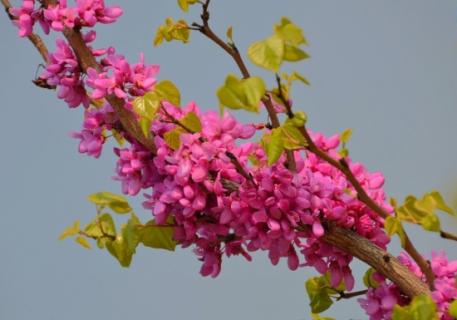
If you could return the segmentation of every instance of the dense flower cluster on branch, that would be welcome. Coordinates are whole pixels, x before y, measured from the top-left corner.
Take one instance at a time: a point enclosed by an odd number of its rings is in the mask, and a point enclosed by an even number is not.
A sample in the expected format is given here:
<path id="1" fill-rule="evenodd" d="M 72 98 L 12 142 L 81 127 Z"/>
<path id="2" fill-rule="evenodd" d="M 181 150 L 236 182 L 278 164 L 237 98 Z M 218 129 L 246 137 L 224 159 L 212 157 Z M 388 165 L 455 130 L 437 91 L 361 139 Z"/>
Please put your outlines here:
<path id="1" fill-rule="evenodd" d="M 215 277 L 220 273 L 223 256 L 241 255 L 250 261 L 252 252 L 267 250 L 271 263 L 276 265 L 283 257 L 292 271 L 301 266 L 313 266 L 320 274 L 330 274 L 330 284 L 334 289 L 343 283 L 346 290 L 353 290 L 354 280 L 350 266 L 353 256 L 323 240 L 329 224 L 353 231 L 384 250 L 390 240 L 384 229 L 384 218 L 360 200 L 357 191 L 342 171 L 303 147 L 282 156 L 271 166 L 263 144 L 248 141 L 258 131 L 271 132 L 267 125 L 241 124 L 230 113 L 202 112 L 193 101 L 182 108 L 165 99 L 157 106 L 153 116 L 143 129 L 146 136 L 154 141 L 155 153 L 148 149 L 125 130 L 118 114 L 107 100 L 114 96 L 140 122 L 141 115 L 135 113 L 134 100 L 156 90 L 158 65 L 146 65 L 142 53 L 138 63 L 131 64 L 113 48 L 97 49 L 91 47 L 97 36 L 93 29 L 81 31 L 83 27 L 92 27 L 97 23 L 113 23 L 123 12 L 118 6 L 106 7 L 103 0 L 75 0 L 75 7 L 62 0 L 45 8 L 42 1 L 24 0 L 22 6 L 10 10 L 21 37 L 30 35 L 37 21 L 46 34 L 51 30 L 61 32 L 68 28 L 81 32 L 83 41 L 97 62 L 97 68 L 82 69 L 77 54 L 65 40 L 57 39 L 55 51 L 49 55 L 47 64 L 40 78 L 46 85 L 58 88 L 58 97 L 66 102 L 70 108 L 81 106 L 85 109 L 82 130 L 71 135 L 80 140 L 79 152 L 96 158 L 100 156 L 109 131 L 114 136 L 128 141 L 130 145 L 113 148 L 118 159 L 115 179 L 121 182 L 123 194 L 134 196 L 144 192 L 144 208 L 150 210 L 158 225 L 172 226 L 174 240 L 183 247 L 195 247 L 194 252 L 202 262 L 201 275 Z M 380 285 L 369 289 L 366 298 L 358 300 L 373 320 L 390 319 L 394 305 L 405 305 L 411 301 L 392 283 L 388 282 L 379 274 L 374 274 Z M 457 288 L 454 277 L 457 270 L 457 262 L 448 262 L 443 253 L 432 256 L 431 266 L 435 277 L 435 289 L 432 294 L 441 319 L 452 319 L 446 312 L 450 302 L 457 298 Z M 380 172 L 371 173 L 345 155 L 344 163 L 366 193 L 387 216 L 395 210 L 388 204 L 383 190 L 384 178 Z M 319 133 L 310 133 L 310 142 L 337 162 L 343 157 L 338 151 L 342 140 L 339 135 L 327 137 Z M 425 280 L 424 274 L 405 254 L 399 260 L 420 278 Z M 286 112 L 284 105 L 274 102 L 274 112 Z M 294 171 L 289 168 L 290 154 L 294 163 Z M 246 82 L 240 85 L 253 85 Z M 273 100 L 271 93 L 267 98 Z"/>

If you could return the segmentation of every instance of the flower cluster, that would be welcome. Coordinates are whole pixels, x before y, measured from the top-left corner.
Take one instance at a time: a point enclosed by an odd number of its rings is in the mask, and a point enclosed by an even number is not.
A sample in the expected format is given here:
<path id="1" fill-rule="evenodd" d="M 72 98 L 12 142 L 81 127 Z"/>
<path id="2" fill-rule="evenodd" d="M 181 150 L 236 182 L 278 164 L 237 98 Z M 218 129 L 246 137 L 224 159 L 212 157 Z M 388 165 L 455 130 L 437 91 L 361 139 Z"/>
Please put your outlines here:
<path id="1" fill-rule="evenodd" d="M 286 260 L 290 269 L 295 270 L 301 265 L 310 265 L 322 273 L 331 272 L 331 284 L 337 286 L 342 280 L 350 291 L 354 282 L 349 265 L 353 257 L 321 240 L 325 232 L 322 221 L 326 220 L 346 228 L 352 229 L 381 247 L 385 247 L 389 239 L 382 229 L 384 221 L 377 215 L 357 200 L 355 192 L 343 174 L 312 154 L 295 151 L 297 169 L 294 174 L 286 168 L 284 156 L 276 165 L 267 166 L 267 157 L 259 144 L 249 142 L 237 143 L 252 136 L 259 127 L 252 125 L 242 125 L 226 112 L 222 117 L 213 112 L 202 113 L 193 102 L 181 109 L 164 101 L 162 109 L 151 126 L 151 134 L 157 147 L 157 154 L 154 158 L 138 144 L 115 152 L 119 157 L 116 179 L 122 181 L 124 194 L 135 195 L 142 189 L 153 189 L 144 204 L 145 208 L 151 209 L 158 224 L 172 220 L 175 226 L 175 240 L 184 247 L 196 244 L 196 253 L 203 262 L 201 274 L 216 276 L 220 272 L 222 256 L 242 255 L 250 259 L 248 252 L 267 250 L 272 263 L 276 265 L 283 256 Z M 382 187 L 384 180 L 380 173 L 368 174 L 361 164 L 353 163 L 348 159 L 351 170 L 373 199 L 387 210 L 392 210 L 385 202 L 385 197 Z M 165 135 L 178 126 L 170 118 L 178 122 L 190 113 L 198 114 L 202 127 L 201 132 L 183 132 L 180 137 L 180 147 L 174 151 L 166 142 Z M 334 157 L 338 157 L 339 136 L 326 138 L 320 134 L 313 134 L 314 143 Z"/>
<path id="2" fill-rule="evenodd" d="M 159 67 L 155 65 L 146 65 L 144 61 L 144 55 L 140 53 L 140 60 L 135 64 L 131 64 L 113 48 L 94 49 L 91 45 L 96 40 L 96 34 L 93 29 L 81 34 L 83 40 L 93 56 L 98 59 L 99 69 L 89 68 L 85 76 L 76 56 L 69 44 L 64 39 L 56 39 L 56 50 L 49 54 L 47 66 L 38 79 L 47 85 L 58 89 L 58 97 L 66 102 L 71 109 L 83 105 L 86 110 L 82 132 L 72 134 L 72 136 L 80 140 L 79 151 L 97 158 L 100 156 L 105 139 L 104 134 L 105 130 L 119 127 L 119 120 L 104 100 L 108 95 L 112 95 L 125 101 L 125 106 L 130 109 L 133 98 L 143 95 L 154 88 Z M 66 0 L 54 1 L 47 7 L 41 6 L 37 8 L 34 0 L 24 0 L 22 7 L 10 9 L 10 13 L 17 19 L 13 21 L 18 25 L 21 37 L 31 34 L 34 23 L 38 21 L 46 33 L 52 30 L 61 31 L 66 27 L 70 28 L 93 27 L 97 22 L 104 23 L 112 23 L 121 15 L 122 11 L 119 7 L 106 7 L 103 0 L 76 0 L 76 7 L 69 7 Z M 93 111 L 90 104 L 104 106 Z M 135 143 L 129 137 L 125 136 L 130 142 Z"/>
<path id="3" fill-rule="evenodd" d="M 432 297 L 437 306 L 439 319 L 444 320 L 452 320 L 453 318 L 449 315 L 447 311 L 451 302 L 457 299 L 457 285 L 455 276 L 457 271 L 457 261 L 449 261 L 443 251 L 438 253 L 432 253 L 431 266 L 432 271 L 435 277 L 434 286 Z M 384 320 L 391 319 L 393 309 L 396 304 L 403 306 L 409 303 L 410 299 L 403 295 L 396 285 L 387 281 L 384 277 L 379 274 L 375 273 L 376 279 L 380 284 L 377 288 L 370 288 L 367 293 L 366 297 L 358 300 L 360 304 L 370 318 L 370 320 Z M 399 256 L 399 261 L 425 282 L 427 279 L 415 262 L 411 260 L 407 254 L 403 253 Z"/>
<path id="4" fill-rule="evenodd" d="M 66 0 L 55 1 L 46 7 L 40 6 L 38 7 L 35 0 L 23 0 L 22 6 L 10 9 L 10 13 L 15 19 L 15 23 L 19 29 L 19 36 L 23 37 L 28 36 L 33 32 L 33 28 L 36 22 L 40 24 L 44 32 L 48 34 L 51 29 L 59 32 L 64 30 L 64 28 L 85 27 L 92 27 L 97 23 L 109 24 L 115 22 L 122 13 L 122 9 L 118 6 L 106 7 L 103 0 L 77 0 L 74 7 L 68 6 Z"/>

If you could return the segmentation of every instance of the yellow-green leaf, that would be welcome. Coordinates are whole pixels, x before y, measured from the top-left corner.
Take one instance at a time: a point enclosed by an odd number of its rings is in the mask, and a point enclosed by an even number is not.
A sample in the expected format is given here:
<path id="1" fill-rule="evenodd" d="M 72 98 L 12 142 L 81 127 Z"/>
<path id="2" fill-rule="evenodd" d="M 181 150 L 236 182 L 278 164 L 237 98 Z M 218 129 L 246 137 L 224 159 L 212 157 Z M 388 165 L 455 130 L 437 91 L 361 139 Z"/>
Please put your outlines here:
<path id="1" fill-rule="evenodd" d="M 125 140 L 122 134 L 116 130 L 115 129 L 111 129 L 111 132 L 117 143 L 122 147 L 124 145 L 125 141 Z"/>
<path id="2" fill-rule="evenodd" d="M 198 116 L 193 112 L 188 112 L 185 117 L 179 120 L 185 127 L 189 129 L 193 132 L 195 133 L 197 132 L 201 132 L 202 128 L 201 122 Z"/>
<path id="3" fill-rule="evenodd" d="M 262 79 L 258 77 L 251 77 L 247 79 L 240 79 L 234 75 L 228 75 L 223 86 L 218 89 L 217 94 L 221 105 L 233 109 L 243 109 L 249 111 L 258 112 L 259 108 L 260 102 L 265 93 L 265 85 Z"/>
<path id="4" fill-rule="evenodd" d="M 340 137 L 340 141 L 343 143 L 347 143 L 351 137 L 352 135 L 352 129 L 348 128 L 349 129 L 346 129 L 341 133 Z"/>
<path id="5" fill-rule="evenodd" d="M 93 203 L 100 206 L 108 206 L 112 210 L 117 213 L 122 214 L 128 213 L 132 211 L 132 209 L 124 196 L 115 194 L 110 192 L 98 192 L 88 196 L 88 200 Z"/>
<path id="6" fill-rule="evenodd" d="M 99 216 L 94 220 L 86 226 L 84 231 L 88 236 L 96 238 L 106 237 L 107 236 L 112 237 L 116 237 L 116 229 L 114 221 L 111 215 L 107 213 L 105 213 Z"/>
<path id="7" fill-rule="evenodd" d="M 448 312 L 450 316 L 451 316 L 455 319 L 457 319 L 457 300 L 455 300 L 449 305 Z"/>
<path id="8" fill-rule="evenodd" d="M 181 127 L 177 127 L 169 131 L 164 134 L 164 139 L 166 143 L 171 149 L 175 150 L 179 149 L 180 145 L 181 145 L 180 136 L 183 132 L 183 129 L 179 128 Z"/>
<path id="9" fill-rule="evenodd" d="M 305 139 L 303 135 L 297 127 L 294 122 L 293 119 L 287 119 L 285 123 L 281 128 L 282 128 L 283 143 L 285 149 L 292 150 L 300 149 L 306 146 L 307 146 L 306 140 Z"/>
<path id="10" fill-rule="evenodd" d="M 300 61 L 306 59 L 310 57 L 306 52 L 299 48 L 294 46 L 286 45 L 285 44 L 284 51 L 283 60 L 291 62 L 295 62 Z"/>
<path id="11" fill-rule="evenodd" d="M 153 42 L 154 46 L 160 45 L 164 40 L 168 42 L 175 40 L 180 41 L 187 44 L 190 34 L 190 30 L 188 25 L 186 21 L 180 20 L 175 23 L 171 17 L 169 17 L 165 20 L 165 24 L 158 27 L 155 38 Z"/>
<path id="12" fill-rule="evenodd" d="M 310 301 L 310 305 L 312 313 L 320 313 L 328 309 L 333 303 L 332 299 L 330 297 L 328 289 L 329 285 L 327 280 L 324 275 L 320 277 L 314 277 L 307 280 L 305 284 L 306 290 L 308 294 Z"/>
<path id="13" fill-rule="evenodd" d="M 308 79 L 296 71 L 293 71 L 288 78 L 288 82 L 291 83 L 295 81 L 299 81 L 306 85 L 310 85 L 310 83 Z"/>
<path id="14" fill-rule="evenodd" d="M 154 89 L 157 93 L 161 100 L 164 100 L 169 102 L 176 106 L 180 106 L 181 100 L 181 98 L 179 90 L 175 85 L 174 83 L 168 80 L 163 80 L 156 84 L 155 89 Z"/>
<path id="15" fill-rule="evenodd" d="M 318 314 L 314 313 L 311 314 L 311 319 L 314 320 L 335 320 L 334 318 L 328 317 L 323 317 Z"/>
<path id="16" fill-rule="evenodd" d="M 160 107 L 160 99 L 157 93 L 153 91 L 147 92 L 144 96 L 138 97 L 133 101 L 133 109 L 137 115 L 143 118 L 150 120 L 154 119 Z"/>
<path id="17" fill-rule="evenodd" d="M 293 23 L 289 18 L 283 17 L 281 20 L 280 24 L 275 25 L 274 30 L 276 34 L 287 42 L 294 46 L 304 45 L 308 45 L 306 38 L 304 37 L 302 29 Z"/>
<path id="18" fill-rule="evenodd" d="M 371 268 L 369 268 L 364 275 L 363 280 L 364 283 L 367 288 L 375 288 L 379 287 L 379 283 L 374 279 L 373 275 L 376 271 L 375 269 Z"/>
<path id="19" fill-rule="evenodd" d="M 226 35 L 230 42 L 233 43 L 233 27 L 231 26 L 227 29 L 226 34 Z"/>
<path id="20" fill-rule="evenodd" d="M 275 128 L 269 133 L 264 135 L 261 142 L 262 146 L 266 153 L 268 160 L 268 165 L 272 165 L 278 161 L 284 150 L 283 137 L 282 128 Z"/>
<path id="21" fill-rule="evenodd" d="M 77 220 L 72 225 L 68 227 L 63 231 L 59 237 L 59 240 L 63 240 L 68 237 L 74 236 L 78 234 L 80 230 L 80 222 L 81 221 Z"/>
<path id="22" fill-rule="evenodd" d="M 441 230 L 440 222 L 435 210 L 440 210 L 450 214 L 454 214 L 453 210 L 446 204 L 440 193 L 436 191 L 431 192 L 426 194 L 420 199 L 410 195 L 406 197 L 404 204 L 396 209 L 397 217 L 401 220 L 421 225 L 425 230 L 437 232 Z"/>
<path id="23" fill-rule="evenodd" d="M 117 235 L 115 241 L 108 241 L 104 244 L 108 250 L 119 262 L 123 267 L 127 267 L 131 264 L 132 258 L 136 251 L 136 247 L 138 246 L 140 238 L 138 228 L 139 225 L 141 225 L 137 217 L 132 213 L 131 217 L 127 224 L 123 224 L 121 228 L 121 232 Z"/>
<path id="24" fill-rule="evenodd" d="M 167 250 L 174 251 L 177 243 L 173 239 L 173 228 L 168 226 L 161 226 L 156 224 L 154 220 L 150 220 L 146 225 L 140 227 L 140 231 L 139 231 L 141 243 L 148 247 Z"/>
<path id="25" fill-rule="evenodd" d="M 293 125 L 298 128 L 302 128 L 306 123 L 307 119 L 307 117 L 306 113 L 302 111 L 299 111 L 295 113 L 293 118 L 291 119 L 290 120 Z"/>
<path id="26" fill-rule="evenodd" d="M 403 306 L 395 305 L 393 311 L 392 316 L 392 320 L 438 320 L 439 318 L 437 312 L 436 304 L 435 303 L 430 296 L 424 294 L 414 297 L 411 303 L 407 306 Z"/>
<path id="27" fill-rule="evenodd" d="M 79 237 L 75 238 L 75 242 L 79 244 L 83 247 L 87 249 L 91 249 L 91 246 L 87 239 L 82 236 L 77 236 Z"/>
<path id="28" fill-rule="evenodd" d="M 391 216 L 388 216 L 385 220 L 385 225 L 384 227 L 388 235 L 393 236 L 391 235 L 396 234 L 399 236 L 401 243 L 402 247 L 405 247 L 406 235 L 400 220 L 395 217 Z"/>
<path id="29" fill-rule="evenodd" d="M 144 136 L 148 138 L 150 136 L 151 132 L 150 133 L 152 121 L 146 118 L 142 117 L 143 118 L 140 118 L 139 122 L 141 130 L 144 135 Z"/>
<path id="30" fill-rule="evenodd" d="M 253 43 L 248 49 L 248 56 L 253 63 L 261 67 L 274 72 L 278 72 L 284 57 L 284 40 L 277 35 L 273 35 L 263 40 Z"/>
<path id="31" fill-rule="evenodd" d="M 186 12 L 189 10 L 189 5 L 190 5 L 194 4 L 198 2 L 198 0 L 178 0 L 178 4 L 181 9 Z"/>

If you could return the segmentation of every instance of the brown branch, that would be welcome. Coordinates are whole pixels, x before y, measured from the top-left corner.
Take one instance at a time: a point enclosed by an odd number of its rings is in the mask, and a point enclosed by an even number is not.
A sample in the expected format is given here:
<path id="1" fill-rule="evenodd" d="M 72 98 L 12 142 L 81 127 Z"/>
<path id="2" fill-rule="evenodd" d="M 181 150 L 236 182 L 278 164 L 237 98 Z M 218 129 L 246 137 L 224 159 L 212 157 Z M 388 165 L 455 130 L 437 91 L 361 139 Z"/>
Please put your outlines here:
<path id="1" fill-rule="evenodd" d="M 238 173 L 239 173 L 246 179 L 255 187 L 257 187 L 257 186 L 251 173 L 248 173 L 243 167 L 239 161 L 236 157 L 232 152 L 226 151 L 225 153 L 226 155 L 231 161 L 234 165 Z"/>
<path id="2" fill-rule="evenodd" d="M 351 299 L 351 298 L 359 296 L 364 295 L 368 292 L 368 289 L 364 289 L 366 290 L 362 290 L 353 292 L 349 292 L 339 291 L 337 292 L 339 296 L 335 299 L 338 301 L 342 299 Z"/>
<path id="3" fill-rule="evenodd" d="M 389 213 L 380 206 L 368 195 L 352 172 L 344 158 L 338 161 L 319 148 L 312 140 L 305 127 L 299 128 L 308 143 L 307 149 L 339 170 L 343 173 L 354 188 L 357 193 L 358 200 L 367 205 L 371 209 L 385 219 L 389 216 Z M 429 285 L 433 290 L 434 280 L 434 275 L 429 264 L 416 249 L 405 231 L 405 244 L 404 248 L 415 261 L 426 276 Z"/>
<path id="4" fill-rule="evenodd" d="M 164 112 L 166 116 L 170 119 L 170 122 L 174 124 L 179 126 L 189 133 L 193 134 L 196 133 L 196 132 L 187 127 L 187 126 L 177 119 L 170 114 L 166 109 L 163 104 L 164 103 L 160 103 L 161 108 Z"/>
<path id="5" fill-rule="evenodd" d="M 294 114 L 292 110 L 292 107 L 289 101 L 285 96 L 282 88 L 281 79 L 279 75 L 280 74 L 276 74 L 276 81 L 277 81 L 279 97 L 283 103 L 286 109 L 287 116 L 290 118 L 294 118 Z"/>
<path id="6" fill-rule="evenodd" d="M 452 240 L 457 241 L 457 235 L 452 234 L 441 230 L 440 232 L 440 236 L 444 239 Z"/>
<path id="7" fill-rule="evenodd" d="M 105 98 L 111 105 L 118 116 L 125 131 L 133 138 L 154 154 L 156 154 L 156 148 L 152 139 L 150 139 L 143 134 L 135 115 L 124 107 L 125 103 L 123 99 L 119 99 L 113 93 Z M 81 69 L 86 73 L 88 68 L 93 68 L 100 72 L 101 68 L 84 41 L 80 32 L 76 30 L 68 28 L 65 28 L 63 33 L 73 50 L 78 60 Z M 42 2 L 44 6 L 48 6 L 52 4 L 56 4 L 56 0 L 43 0 Z"/>
<path id="8" fill-rule="evenodd" d="M 430 290 L 427 285 L 416 276 L 405 266 L 397 259 L 368 240 L 352 231 L 338 227 L 333 225 L 329 225 L 322 239 L 328 243 L 338 248 L 346 253 L 356 257 L 374 268 L 378 272 L 382 274 L 398 286 L 401 291 L 410 297 L 413 297 L 422 294 L 431 294 Z"/>
<path id="9" fill-rule="evenodd" d="M 201 17 L 203 25 L 195 23 L 192 24 L 199 32 L 214 42 L 231 56 L 237 65 L 244 79 L 249 78 L 250 74 L 242 58 L 238 49 L 234 43 L 227 43 L 214 33 L 209 24 L 210 14 L 208 8 L 211 0 L 207 0 L 203 4 Z M 265 106 L 273 128 L 277 128 L 280 127 L 280 122 L 269 95 L 265 95 L 262 99 L 262 101 Z M 296 170 L 296 165 L 293 151 L 289 150 L 286 150 L 287 161 L 286 166 L 290 171 L 295 172 Z"/>
<path id="10" fill-rule="evenodd" d="M 41 37 L 34 33 L 33 33 L 26 37 L 30 40 L 30 42 L 33 44 L 40 54 L 45 62 L 48 63 L 49 61 L 49 53 L 47 48 Z M 10 19 L 10 20 L 14 21 L 15 17 L 11 15 L 10 10 L 12 7 L 9 1 L 10 0 L 1 0 L 1 2 L 4 7 L 7 14 Z"/>

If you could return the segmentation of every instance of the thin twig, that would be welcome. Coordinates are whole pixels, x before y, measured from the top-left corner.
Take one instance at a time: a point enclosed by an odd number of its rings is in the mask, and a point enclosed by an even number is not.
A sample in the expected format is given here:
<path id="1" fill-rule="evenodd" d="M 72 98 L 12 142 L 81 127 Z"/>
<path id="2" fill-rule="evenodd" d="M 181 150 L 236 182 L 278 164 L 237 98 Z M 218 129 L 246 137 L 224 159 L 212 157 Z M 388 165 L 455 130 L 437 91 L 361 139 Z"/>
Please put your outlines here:
<path id="1" fill-rule="evenodd" d="M 375 212 L 385 219 L 390 215 L 387 211 L 377 204 L 366 192 L 354 175 L 350 169 L 349 166 L 344 158 L 338 161 L 319 148 L 312 140 L 305 127 L 299 128 L 308 143 L 307 149 L 336 168 L 343 173 L 354 188 L 357 193 L 358 200 L 366 205 Z M 433 289 L 434 283 L 434 275 L 429 264 L 415 248 L 407 234 L 405 232 L 405 244 L 404 248 L 416 262 L 424 274 L 431 289 Z"/>
<path id="2" fill-rule="evenodd" d="M 457 235 L 452 234 L 441 230 L 440 232 L 440 236 L 444 239 L 452 240 L 457 241 Z"/>
<path id="3" fill-rule="evenodd" d="M 161 108 L 169 119 L 170 119 L 171 123 L 172 123 L 179 126 L 189 133 L 193 134 L 196 133 L 196 132 L 189 128 L 184 124 L 180 121 L 171 115 L 166 109 L 163 104 L 164 103 L 160 103 L 161 107 Z"/>
<path id="4" fill-rule="evenodd" d="M 337 292 L 339 296 L 335 299 L 338 301 L 342 299 L 351 299 L 351 298 L 359 296 L 364 295 L 368 292 L 368 288 L 364 290 L 356 291 L 352 292 L 348 292 L 340 291 Z"/>
<path id="5" fill-rule="evenodd" d="M 236 157 L 232 152 L 226 151 L 225 153 L 226 155 L 231 161 L 235 166 L 236 170 L 255 187 L 257 187 L 257 185 L 253 178 L 252 174 L 247 172 Z"/>
<path id="6" fill-rule="evenodd" d="M 283 103 L 286 109 L 287 116 L 290 118 L 294 118 L 294 114 L 292 110 L 292 107 L 289 101 L 285 96 L 282 88 L 281 79 L 279 75 L 280 74 L 276 74 L 276 81 L 277 81 L 279 97 Z"/>
<path id="7" fill-rule="evenodd" d="M 192 26 L 198 29 L 199 32 L 211 40 L 228 53 L 233 59 L 237 65 L 244 79 L 250 78 L 250 74 L 242 58 L 238 49 L 234 43 L 227 43 L 214 33 L 209 24 L 210 15 L 209 8 L 210 0 L 207 0 L 202 6 L 202 11 L 201 18 L 203 24 L 193 23 Z M 261 99 L 268 113 L 273 128 L 277 128 L 280 127 L 280 122 L 271 99 L 267 94 Z M 286 150 L 287 162 L 287 168 L 294 173 L 296 170 L 296 165 L 293 150 Z"/>
<path id="8" fill-rule="evenodd" d="M 33 44 L 40 54 L 45 62 L 48 63 L 49 61 L 49 52 L 44 42 L 41 37 L 34 33 L 33 33 L 26 37 L 30 40 L 30 42 Z M 1 0 L 1 2 L 4 7 L 7 14 L 10 19 L 10 20 L 14 21 L 16 19 L 12 14 L 11 16 L 10 10 L 12 7 L 9 1 L 10 0 Z"/>

